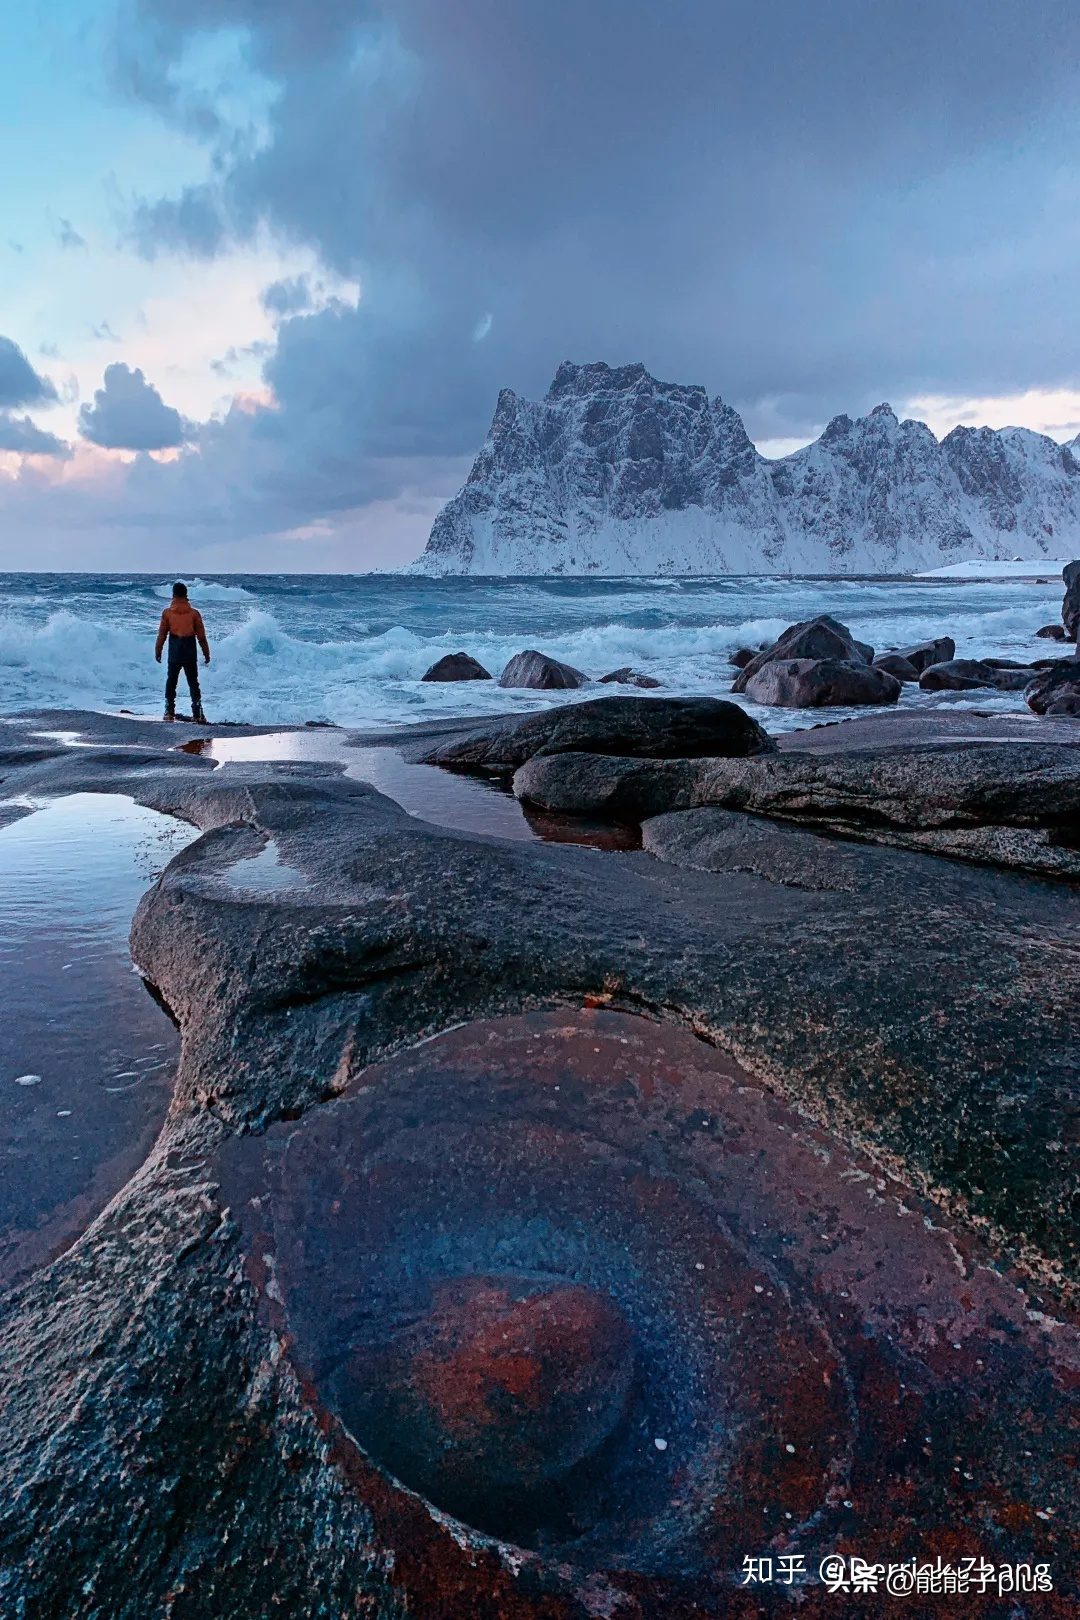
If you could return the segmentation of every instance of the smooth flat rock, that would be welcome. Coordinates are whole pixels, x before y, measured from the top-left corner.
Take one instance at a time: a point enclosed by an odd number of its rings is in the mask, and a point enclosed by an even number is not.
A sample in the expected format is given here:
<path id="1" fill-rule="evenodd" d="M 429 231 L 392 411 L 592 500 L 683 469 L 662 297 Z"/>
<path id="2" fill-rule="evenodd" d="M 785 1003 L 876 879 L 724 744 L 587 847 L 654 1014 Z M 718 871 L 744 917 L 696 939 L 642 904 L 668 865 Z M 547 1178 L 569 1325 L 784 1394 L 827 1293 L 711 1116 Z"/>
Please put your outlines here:
<path id="1" fill-rule="evenodd" d="M 1050 742 L 1073 746 L 1080 744 L 1080 728 L 1070 721 L 1039 717 L 1024 709 L 1010 714 L 954 707 L 947 700 L 937 705 L 910 709 L 880 710 L 860 716 L 823 722 L 779 735 L 775 740 L 780 753 L 835 753 L 868 747 L 905 749 L 930 743 L 957 743 L 973 740 L 1007 745 L 1017 742 Z"/>
<path id="2" fill-rule="evenodd" d="M 972 742 L 956 746 L 931 745 L 905 750 L 860 750 L 829 756 L 793 753 L 758 760 L 701 762 L 693 795 L 698 804 L 714 804 L 818 825 L 857 837 L 1061 876 L 1080 876 L 1080 749 L 1035 743 L 1004 746 Z"/>
<path id="3" fill-rule="evenodd" d="M 689 807 L 693 802 L 695 766 L 689 759 L 637 759 L 589 753 L 564 753 L 535 756 L 513 774 L 513 794 L 524 803 L 552 812 L 605 817 L 615 821 L 640 822 L 644 817 L 672 809 Z"/>
<path id="4" fill-rule="evenodd" d="M 717 873 L 744 872 L 795 888 L 854 892 L 867 884 L 876 860 L 859 846 L 758 817 L 713 807 L 704 807 L 664 814 L 643 822 L 642 830 L 643 849 L 658 858 L 676 866 Z"/>
<path id="5" fill-rule="evenodd" d="M 743 759 L 648 761 L 584 754 L 537 756 L 514 775 L 514 794 L 549 811 L 637 822 L 668 812 L 710 805 L 798 823 L 873 842 L 912 848 L 1054 876 L 1080 877 L 1080 748 L 1034 743 L 1003 746 L 972 741 L 956 746 L 933 744 L 894 750 L 868 748 L 829 756 L 805 751 Z"/>
<path id="6" fill-rule="evenodd" d="M 528 716 L 510 725 L 498 722 L 422 755 L 423 762 L 458 771 L 509 774 L 536 755 L 568 752 L 656 758 L 686 758 L 710 755 L 743 755 L 771 750 L 774 745 L 760 726 L 737 705 L 725 700 L 710 698 L 638 698 L 618 696 L 587 701 Z"/>

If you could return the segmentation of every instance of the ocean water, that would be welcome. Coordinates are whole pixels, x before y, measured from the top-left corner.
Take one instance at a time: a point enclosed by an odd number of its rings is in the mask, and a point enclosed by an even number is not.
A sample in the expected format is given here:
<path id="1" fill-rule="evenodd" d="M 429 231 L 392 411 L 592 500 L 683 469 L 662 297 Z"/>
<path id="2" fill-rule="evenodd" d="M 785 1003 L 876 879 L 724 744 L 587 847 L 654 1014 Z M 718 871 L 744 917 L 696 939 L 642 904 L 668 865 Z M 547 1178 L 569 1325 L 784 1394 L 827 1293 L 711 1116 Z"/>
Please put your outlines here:
<path id="1" fill-rule="evenodd" d="M 574 665 L 594 679 L 627 664 L 660 680 L 666 693 L 726 695 L 733 672 L 727 661 L 732 649 L 769 641 L 791 622 L 829 611 L 879 650 L 941 634 L 953 636 L 959 656 L 1001 656 L 1025 661 L 1064 650 L 1033 635 L 1042 624 L 1060 620 L 1062 581 L 998 580 L 734 577 L 679 579 L 426 579 L 381 575 L 224 575 L 189 581 L 191 598 L 204 614 L 214 659 L 201 678 L 210 720 L 274 724 L 318 720 L 374 729 L 429 718 L 541 708 L 569 695 L 506 691 L 493 683 L 423 684 L 423 672 L 446 652 L 467 650 L 497 677 L 511 654 L 532 646 Z M 0 574 L 0 713 L 35 707 L 78 707 L 159 716 L 162 708 L 163 670 L 153 660 L 153 641 L 170 582 L 161 576 Z M 994 711 L 1023 710 L 1022 695 L 984 692 L 950 697 L 904 688 L 903 707 L 943 701 Z M 817 723 L 822 713 L 754 709 L 773 731 Z"/>

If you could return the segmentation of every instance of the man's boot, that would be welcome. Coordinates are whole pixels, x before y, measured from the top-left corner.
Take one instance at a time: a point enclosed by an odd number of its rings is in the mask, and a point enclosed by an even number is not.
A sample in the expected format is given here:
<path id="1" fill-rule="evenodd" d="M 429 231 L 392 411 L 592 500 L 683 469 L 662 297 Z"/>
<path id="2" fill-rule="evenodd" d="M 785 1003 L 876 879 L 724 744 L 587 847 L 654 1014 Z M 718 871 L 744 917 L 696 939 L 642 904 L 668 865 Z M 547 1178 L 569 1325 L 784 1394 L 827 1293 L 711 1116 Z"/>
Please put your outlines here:
<path id="1" fill-rule="evenodd" d="M 208 724 L 208 722 L 202 708 L 201 703 L 193 705 L 192 719 L 194 723 L 204 724 Z"/>
<path id="2" fill-rule="evenodd" d="M 163 720 L 166 722 L 175 722 L 175 712 L 168 708 L 163 715 Z"/>

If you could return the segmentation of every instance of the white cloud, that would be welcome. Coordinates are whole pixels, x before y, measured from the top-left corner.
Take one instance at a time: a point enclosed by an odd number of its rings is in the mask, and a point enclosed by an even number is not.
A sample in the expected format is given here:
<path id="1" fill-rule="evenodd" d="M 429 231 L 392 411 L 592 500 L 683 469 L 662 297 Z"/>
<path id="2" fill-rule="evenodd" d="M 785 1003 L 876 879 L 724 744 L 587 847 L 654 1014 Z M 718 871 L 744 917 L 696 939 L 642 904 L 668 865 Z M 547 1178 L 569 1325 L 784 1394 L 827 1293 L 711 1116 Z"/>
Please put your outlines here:
<path id="1" fill-rule="evenodd" d="M 972 398 L 925 395 L 910 399 L 899 414 L 925 421 L 940 440 L 957 425 L 976 427 L 985 426 L 998 429 L 1010 426 L 1024 427 L 1061 441 L 1072 439 L 1080 430 L 1080 391 L 1068 389 L 1033 389 L 1021 393 Z"/>
<path id="2" fill-rule="evenodd" d="M 5 305 L 6 331 L 25 349 L 40 352 L 43 343 L 59 349 L 59 359 L 47 368 L 66 378 L 62 402 L 40 413 L 51 431 L 70 438 L 77 432 L 77 399 L 89 400 L 101 385 L 105 366 L 118 358 L 143 372 L 184 416 L 196 421 L 224 413 L 233 394 L 260 390 L 262 360 L 275 339 L 276 321 L 260 300 L 267 285 L 286 278 L 306 277 L 315 310 L 337 300 L 354 306 L 359 299 L 359 284 L 327 273 L 313 250 L 282 245 L 267 235 L 211 261 L 167 256 L 148 262 L 132 251 L 93 245 L 90 254 L 60 254 L 42 267 L 33 291 L 25 284 Z"/>

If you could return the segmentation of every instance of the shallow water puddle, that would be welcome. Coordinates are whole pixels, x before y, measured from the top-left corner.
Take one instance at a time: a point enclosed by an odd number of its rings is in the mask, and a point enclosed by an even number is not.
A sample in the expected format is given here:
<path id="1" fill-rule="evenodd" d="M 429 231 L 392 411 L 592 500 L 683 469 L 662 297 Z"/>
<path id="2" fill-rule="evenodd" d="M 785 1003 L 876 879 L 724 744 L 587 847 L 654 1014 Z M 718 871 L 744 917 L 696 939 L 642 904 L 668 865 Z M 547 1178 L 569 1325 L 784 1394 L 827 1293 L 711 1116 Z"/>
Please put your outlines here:
<path id="1" fill-rule="evenodd" d="M 179 1039 L 170 1021 L 147 993 L 128 956 L 127 935 L 137 900 L 174 854 L 197 836 L 196 830 L 116 795 L 78 794 L 50 802 L 0 831 L 0 980 L 4 1015 L 0 1027 L 0 1287 L 64 1248 L 132 1174 L 144 1157 L 167 1111 Z"/>
<path id="2" fill-rule="evenodd" d="M 240 738 L 217 736 L 184 744 L 184 751 L 210 756 L 220 764 L 272 760 L 341 763 L 348 777 L 369 783 L 415 817 L 440 826 L 512 840 L 572 843 L 609 850 L 641 848 L 638 829 L 620 828 L 583 818 L 527 815 L 502 783 L 456 775 L 431 766 L 408 763 L 393 747 L 352 747 L 345 740 L 345 734 L 333 727 L 309 731 L 283 732 Z"/>
<path id="3" fill-rule="evenodd" d="M 295 889 L 308 886 L 307 879 L 302 871 L 281 861 L 276 843 L 271 839 L 256 855 L 242 859 L 225 870 L 224 878 L 232 886 L 243 890 L 261 893 Z"/>

